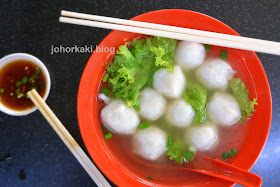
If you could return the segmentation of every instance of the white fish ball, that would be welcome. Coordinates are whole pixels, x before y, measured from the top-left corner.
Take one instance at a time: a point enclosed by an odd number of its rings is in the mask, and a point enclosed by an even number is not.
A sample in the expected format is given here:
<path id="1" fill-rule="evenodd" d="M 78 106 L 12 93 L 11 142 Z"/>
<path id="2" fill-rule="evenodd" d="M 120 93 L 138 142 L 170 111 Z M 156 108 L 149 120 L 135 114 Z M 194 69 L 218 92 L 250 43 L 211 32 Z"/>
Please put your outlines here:
<path id="1" fill-rule="evenodd" d="M 167 144 L 166 146 L 167 140 L 167 135 L 160 129 L 154 126 L 151 126 L 147 128 L 142 130 L 140 129 L 134 134 L 132 140 L 133 152 L 142 157 L 149 160 L 155 160 L 162 156 L 162 155 L 166 150 L 167 152 Z"/>
<path id="2" fill-rule="evenodd" d="M 170 71 L 166 68 L 162 68 L 155 72 L 153 82 L 153 86 L 157 91 L 165 96 L 172 98 L 176 98 L 180 97 L 184 89 L 186 84 L 186 80 L 184 75 L 180 67 L 179 66 L 175 66 L 174 68 L 174 72 L 168 72 Z"/>
<path id="3" fill-rule="evenodd" d="M 126 103 L 121 100 L 115 100 L 113 101 L 112 101 L 102 109 L 101 114 L 101 119 L 105 126 L 114 132 L 121 134 L 133 134 L 136 130 L 136 129 L 139 124 L 140 120 L 138 115 L 136 111 L 132 108 L 126 105 Z"/>
<path id="4" fill-rule="evenodd" d="M 185 41 L 180 41 L 179 43 L 178 41 L 175 51 L 175 62 L 183 68 L 181 69 L 188 70 L 189 70 L 197 67 L 204 62 L 206 56 L 206 52 L 205 47 L 201 44 L 193 42 Z"/>
<path id="5" fill-rule="evenodd" d="M 236 100 L 234 96 L 228 93 L 216 92 L 211 98 L 207 110 L 209 118 L 214 122 L 220 124 L 227 125 L 231 125 L 238 121 L 241 117 L 241 113 L 239 105 Z"/>
<path id="6" fill-rule="evenodd" d="M 212 124 L 206 122 L 200 125 L 195 125 L 187 130 L 185 134 L 185 139 L 187 144 L 192 144 L 196 150 L 208 150 L 213 147 L 217 140 L 217 131 L 216 126 L 215 126 Z"/>
<path id="7" fill-rule="evenodd" d="M 195 116 L 195 112 L 192 107 L 191 105 L 187 104 L 185 100 L 183 98 L 179 98 L 170 103 L 169 104 L 167 108 L 166 117 L 168 122 L 178 127 L 185 127 L 191 124 Z"/>
<path id="8" fill-rule="evenodd" d="M 203 84 L 209 88 L 226 88 L 229 80 L 232 80 L 235 73 L 235 72 L 229 64 L 225 61 L 221 59 L 217 58 L 209 58 L 211 59 L 207 59 L 201 66 L 200 65 L 196 71 L 196 74 L 198 78 Z"/>
<path id="9" fill-rule="evenodd" d="M 139 100 L 140 104 L 140 115 L 145 118 L 149 120 L 155 120 L 162 116 L 165 111 L 166 106 L 166 102 L 164 97 L 159 93 L 155 90 L 151 88 L 145 88 L 140 94 Z"/>

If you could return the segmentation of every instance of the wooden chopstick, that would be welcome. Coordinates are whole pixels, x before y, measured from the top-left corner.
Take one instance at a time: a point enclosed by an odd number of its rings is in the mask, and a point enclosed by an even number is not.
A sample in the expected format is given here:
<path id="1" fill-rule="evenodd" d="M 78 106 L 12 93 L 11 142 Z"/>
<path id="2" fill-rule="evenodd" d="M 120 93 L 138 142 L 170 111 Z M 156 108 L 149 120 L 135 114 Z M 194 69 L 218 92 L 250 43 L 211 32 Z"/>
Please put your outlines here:
<path id="1" fill-rule="evenodd" d="M 112 18 L 102 16 L 92 15 L 77 13 L 67 11 L 63 11 L 60 13 L 64 16 L 74 17 L 76 18 L 60 17 L 60 22 L 94 27 L 110 29 L 114 30 L 118 30 L 149 35 L 158 36 L 180 40 L 184 40 L 226 47 L 253 51 L 266 53 L 271 54 L 280 55 L 280 43 L 276 42 L 250 38 L 230 35 L 198 30 L 184 28 L 164 25 L 143 22 Z"/>
<path id="2" fill-rule="evenodd" d="M 185 28 L 174 26 L 165 25 L 152 23 L 137 21 L 122 19 L 118 18 L 104 17 L 106 16 L 93 15 L 68 11 L 62 10 L 61 13 L 62 16 L 75 18 L 82 19 L 91 20 L 95 21 L 111 23 L 125 25 L 151 29 L 167 31 L 178 33 L 200 36 L 212 38 L 222 39 L 224 40 L 240 42 L 245 43 L 251 43 L 251 44 L 272 46 L 274 45 L 279 46 L 279 43 L 277 42 L 251 38 L 225 34 L 192 29 Z"/>
<path id="3" fill-rule="evenodd" d="M 30 98 L 32 101 L 42 114 L 52 127 L 62 140 L 72 153 L 80 163 L 92 179 L 97 185 L 98 186 L 106 187 L 110 187 L 111 186 L 108 182 L 92 162 L 78 144 L 67 130 L 53 112 L 44 101 L 41 97 L 36 90 L 33 89 L 27 93 Z"/>

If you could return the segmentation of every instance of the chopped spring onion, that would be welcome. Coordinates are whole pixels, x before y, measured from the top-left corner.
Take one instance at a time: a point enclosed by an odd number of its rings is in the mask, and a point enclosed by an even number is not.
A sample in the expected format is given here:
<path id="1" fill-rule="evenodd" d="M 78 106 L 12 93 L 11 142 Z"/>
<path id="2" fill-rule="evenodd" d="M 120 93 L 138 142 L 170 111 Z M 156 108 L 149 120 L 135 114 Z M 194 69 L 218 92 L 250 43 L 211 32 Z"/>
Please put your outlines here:
<path id="1" fill-rule="evenodd" d="M 28 81 L 28 77 L 26 75 L 22 80 L 22 84 L 27 84 Z"/>
<path id="2" fill-rule="evenodd" d="M 211 49 L 211 45 L 207 44 L 204 44 L 205 49 L 207 50 Z"/>
<path id="3" fill-rule="evenodd" d="M 34 73 L 35 75 L 39 75 L 41 71 L 41 69 L 39 68 L 37 69 L 36 69 Z"/>
<path id="4" fill-rule="evenodd" d="M 108 78 L 109 78 L 109 74 L 107 73 L 105 73 L 102 79 L 103 82 L 107 82 Z"/>
<path id="5" fill-rule="evenodd" d="M 142 123 L 139 125 L 140 129 L 144 129 L 149 127 L 149 125 L 150 127 L 149 122 L 145 122 L 143 123 Z"/>
<path id="6" fill-rule="evenodd" d="M 228 52 L 224 50 L 222 50 L 220 56 L 221 59 L 227 59 L 227 56 Z"/>
<path id="7" fill-rule="evenodd" d="M 149 180 L 152 180 L 152 177 L 153 176 L 149 175 L 145 177 Z"/>
<path id="8" fill-rule="evenodd" d="M 108 94 L 109 90 L 106 88 L 102 88 L 101 93 L 105 94 L 106 96 Z"/>
<path id="9" fill-rule="evenodd" d="M 108 133 L 104 136 L 107 141 L 109 139 L 112 138 L 112 134 L 110 133 Z"/>
<path id="10" fill-rule="evenodd" d="M 34 74 L 32 74 L 29 78 L 29 80 L 28 80 L 31 84 L 35 84 L 37 79 L 38 79 L 38 76 Z"/>
<path id="11" fill-rule="evenodd" d="M 169 149 L 172 145 L 172 137 L 170 136 L 168 136 L 167 141 L 167 146 Z"/>
<path id="12" fill-rule="evenodd" d="M 107 126 L 102 125 L 101 129 L 103 133 L 107 133 L 111 131 L 106 127 Z"/>
<path id="13" fill-rule="evenodd" d="M 22 86 L 22 82 L 20 81 L 16 81 L 15 86 L 17 88 L 21 88 Z"/>
<path id="14" fill-rule="evenodd" d="M 238 152 L 236 148 L 234 149 L 230 149 L 229 151 L 222 154 L 222 157 L 224 160 L 230 157 L 231 159 L 236 153 L 237 155 L 237 151 Z"/>
<path id="15" fill-rule="evenodd" d="M 0 87 L 0 94 L 4 94 L 5 92 L 5 88 Z"/>

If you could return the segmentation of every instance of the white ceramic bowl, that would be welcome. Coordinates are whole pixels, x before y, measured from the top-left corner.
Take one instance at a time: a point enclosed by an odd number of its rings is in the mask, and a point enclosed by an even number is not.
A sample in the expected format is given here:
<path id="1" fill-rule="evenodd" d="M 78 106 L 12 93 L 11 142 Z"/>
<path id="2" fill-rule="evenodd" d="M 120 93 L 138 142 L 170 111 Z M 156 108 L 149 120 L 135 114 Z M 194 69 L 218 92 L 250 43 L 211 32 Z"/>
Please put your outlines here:
<path id="1" fill-rule="evenodd" d="M 46 78 L 46 91 L 44 96 L 43 99 L 46 100 L 49 94 L 51 85 L 51 82 L 48 70 L 47 69 L 43 63 L 37 58 L 29 54 L 23 53 L 15 53 L 6 56 L 1 59 L 0 60 L 0 70 L 7 64 L 13 62 L 17 60 L 27 60 L 31 61 L 39 67 L 43 72 Z M 38 109 L 35 106 L 29 109 L 20 111 L 14 110 L 11 109 L 0 103 L 0 111 L 9 115 L 16 116 L 20 116 L 27 115 L 33 112 Z"/>

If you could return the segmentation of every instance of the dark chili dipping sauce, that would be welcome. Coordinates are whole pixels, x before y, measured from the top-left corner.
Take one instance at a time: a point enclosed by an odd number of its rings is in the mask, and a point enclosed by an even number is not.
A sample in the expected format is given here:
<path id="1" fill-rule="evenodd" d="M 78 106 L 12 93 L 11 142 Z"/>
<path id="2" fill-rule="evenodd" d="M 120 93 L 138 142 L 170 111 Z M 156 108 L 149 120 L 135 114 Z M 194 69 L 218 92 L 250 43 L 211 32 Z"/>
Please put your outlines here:
<path id="1" fill-rule="evenodd" d="M 0 71 L 0 103 L 13 110 L 17 110 L 19 111 L 26 110 L 30 108 L 34 107 L 34 105 L 27 95 L 27 92 L 32 89 L 36 89 L 40 96 L 44 97 L 46 90 L 46 79 L 43 73 L 39 67 L 31 61 L 25 60 L 17 60 L 9 63 L 2 67 Z"/>

